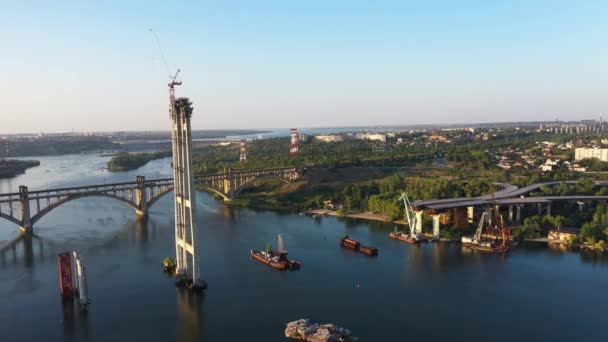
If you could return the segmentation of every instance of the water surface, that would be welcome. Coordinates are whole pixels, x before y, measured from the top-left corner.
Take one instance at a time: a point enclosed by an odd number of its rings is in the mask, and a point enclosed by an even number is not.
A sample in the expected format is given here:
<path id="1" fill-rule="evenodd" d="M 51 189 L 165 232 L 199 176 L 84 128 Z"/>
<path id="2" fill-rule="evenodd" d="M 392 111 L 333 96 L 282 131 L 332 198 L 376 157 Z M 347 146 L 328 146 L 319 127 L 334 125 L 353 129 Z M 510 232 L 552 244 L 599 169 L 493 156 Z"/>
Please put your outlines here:
<path id="1" fill-rule="evenodd" d="M 201 251 L 201 269 L 209 287 L 202 296 L 177 290 L 161 270 L 162 258 L 174 255 L 173 206 L 170 194 L 152 206 L 148 221 L 137 220 L 132 210 L 120 202 L 105 198 L 87 198 L 70 202 L 52 211 L 35 225 L 35 235 L 20 237 L 17 228 L 6 220 L 0 220 L 0 330 L 3 341 L 33 340 L 56 341 L 72 340 L 83 341 L 133 340 L 158 341 L 284 341 L 283 332 L 286 322 L 302 318 L 339 324 L 353 330 L 363 341 L 442 340 L 606 340 L 608 334 L 604 328 L 608 274 L 608 261 L 604 258 L 535 247 L 518 248 L 507 256 L 471 254 L 456 244 L 430 244 L 415 246 L 388 239 L 391 225 L 325 217 L 319 220 L 304 216 L 226 207 L 205 193 L 197 193 Z M 92 155 L 31 158 L 41 160 L 41 165 L 14 179 L 0 181 L 0 192 L 15 191 L 21 183 L 33 189 L 62 186 L 133 180 L 138 173 L 150 178 L 171 176 L 168 159 L 154 161 L 139 170 L 116 174 L 100 170 L 109 159 Z M 70 305 L 62 305 L 59 295 L 56 257 L 58 252 L 79 248 L 88 267 L 91 303 L 87 315 Z M 275 244 L 278 233 L 283 235 L 290 256 L 303 262 L 302 270 L 295 272 L 279 272 L 251 259 L 248 251 L 253 248 L 263 249 L 268 242 Z M 337 240 L 346 233 L 367 244 L 379 247 L 380 257 L 372 258 L 339 247 Z"/>

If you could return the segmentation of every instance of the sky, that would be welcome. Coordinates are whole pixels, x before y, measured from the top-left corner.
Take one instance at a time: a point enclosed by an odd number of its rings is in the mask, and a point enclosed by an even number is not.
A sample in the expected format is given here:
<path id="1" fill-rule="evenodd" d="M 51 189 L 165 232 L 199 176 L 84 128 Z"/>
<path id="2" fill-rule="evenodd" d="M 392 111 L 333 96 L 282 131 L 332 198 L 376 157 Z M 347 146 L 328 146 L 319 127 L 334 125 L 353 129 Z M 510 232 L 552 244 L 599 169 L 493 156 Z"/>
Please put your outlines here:
<path id="1" fill-rule="evenodd" d="M 280 0 L 152 1 L 0 1 L 0 134 L 34 132 L 169 130 L 167 82 L 170 74 L 180 67 L 183 85 L 177 88 L 177 95 L 191 98 L 194 106 L 193 129 L 230 129 L 385 125 L 595 119 L 602 113 L 608 118 L 608 1 L 517 0 L 505 1 L 438 1 Z M 157 34 L 169 67 L 168 73 L 149 29 Z"/>

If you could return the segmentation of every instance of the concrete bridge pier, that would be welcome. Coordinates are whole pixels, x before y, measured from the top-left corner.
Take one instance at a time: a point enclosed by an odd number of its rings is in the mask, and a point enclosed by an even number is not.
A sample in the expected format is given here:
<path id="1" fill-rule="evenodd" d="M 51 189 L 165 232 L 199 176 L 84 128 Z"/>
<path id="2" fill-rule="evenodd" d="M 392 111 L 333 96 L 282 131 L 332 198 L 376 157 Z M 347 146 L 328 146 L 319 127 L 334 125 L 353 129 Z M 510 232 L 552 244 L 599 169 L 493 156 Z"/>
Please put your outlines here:
<path id="1" fill-rule="evenodd" d="M 20 186 L 19 189 L 21 212 L 21 221 L 20 230 L 24 232 L 31 232 L 33 228 L 31 222 L 30 205 L 28 187 L 26 186 Z"/>
<path id="2" fill-rule="evenodd" d="M 140 216 L 148 216 L 148 199 L 145 182 L 145 176 L 136 176 L 136 203 L 137 205 L 136 214 Z"/>
<path id="3" fill-rule="evenodd" d="M 578 211 L 581 212 L 583 211 L 584 207 L 584 202 L 579 202 L 581 201 L 577 202 L 578 206 Z"/>
<path id="4" fill-rule="evenodd" d="M 542 215 L 542 204 L 540 203 L 537 204 L 538 210 L 538 215 Z"/>
<path id="5" fill-rule="evenodd" d="M 509 222 L 513 222 L 514 206 L 511 204 L 510 206 L 509 204 L 508 220 Z"/>
<path id="6" fill-rule="evenodd" d="M 516 208 L 516 222 L 520 222 L 521 220 L 521 205 L 517 205 Z"/>
<path id="7" fill-rule="evenodd" d="M 433 234 L 434 238 L 439 239 L 440 235 L 440 220 L 441 214 L 434 214 L 432 215 L 433 225 Z"/>
<path id="8" fill-rule="evenodd" d="M 422 232 L 422 217 L 423 211 L 421 210 L 419 211 L 415 211 L 416 223 L 415 221 L 414 233 L 419 234 L 423 233 Z"/>
<path id="9" fill-rule="evenodd" d="M 551 204 L 549 204 L 551 203 L 547 204 L 546 209 L 547 216 L 548 214 L 550 217 L 551 213 Z"/>
<path id="10" fill-rule="evenodd" d="M 232 198 L 234 189 L 232 185 L 233 180 L 232 173 L 231 169 L 227 169 L 226 171 L 225 169 L 225 176 L 223 182 L 223 187 L 224 193 L 228 195 L 224 200 L 226 202 L 231 200 Z"/>
<path id="11" fill-rule="evenodd" d="M 469 224 L 474 223 L 474 218 L 475 208 L 474 206 L 471 206 L 467 207 L 467 220 Z"/>

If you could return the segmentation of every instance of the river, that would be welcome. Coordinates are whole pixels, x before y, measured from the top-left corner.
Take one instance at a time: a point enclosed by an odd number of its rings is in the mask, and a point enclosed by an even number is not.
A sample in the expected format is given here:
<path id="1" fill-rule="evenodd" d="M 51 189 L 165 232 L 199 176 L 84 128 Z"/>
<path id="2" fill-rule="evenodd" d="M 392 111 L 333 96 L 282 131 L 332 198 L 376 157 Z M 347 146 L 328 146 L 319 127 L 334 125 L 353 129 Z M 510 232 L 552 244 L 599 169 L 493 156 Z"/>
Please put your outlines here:
<path id="1" fill-rule="evenodd" d="M 608 332 L 605 328 L 608 281 L 608 262 L 606 258 L 531 246 L 518 248 L 505 256 L 470 253 L 457 244 L 440 243 L 416 246 L 389 239 L 386 234 L 393 228 L 388 224 L 326 217 L 319 219 L 291 214 L 227 207 L 200 191 L 197 195 L 202 274 L 210 286 L 201 296 L 178 290 L 161 269 L 162 258 L 174 255 L 173 209 L 172 196 L 167 195 L 152 207 L 147 222 L 137 220 L 133 211 L 123 203 L 105 198 L 86 198 L 70 202 L 52 211 L 35 225 L 35 235 L 19 238 L 18 229 L 6 220 L 0 220 L 0 340 L 5 341 L 233 341 L 284 341 L 283 332 L 286 323 L 301 318 L 334 323 L 351 329 L 362 341 L 457 340 L 607 340 Z M 151 178 L 171 176 L 169 159 L 156 160 L 135 171 L 114 174 L 101 170 L 109 158 L 92 155 L 38 157 L 42 165 L 10 180 L 0 180 L 0 192 L 15 191 L 21 183 L 33 189 L 71 185 L 134 180 L 138 174 Z M 80 249 L 87 266 L 91 303 L 86 314 L 71 305 L 62 305 L 58 290 L 57 253 L 72 249 Z M 249 249 L 264 249 L 267 243 L 275 245 L 278 233 L 283 235 L 290 256 L 303 264 L 301 271 L 279 272 L 251 259 Z M 345 233 L 380 250 L 376 259 L 338 247 L 338 240 Z"/>

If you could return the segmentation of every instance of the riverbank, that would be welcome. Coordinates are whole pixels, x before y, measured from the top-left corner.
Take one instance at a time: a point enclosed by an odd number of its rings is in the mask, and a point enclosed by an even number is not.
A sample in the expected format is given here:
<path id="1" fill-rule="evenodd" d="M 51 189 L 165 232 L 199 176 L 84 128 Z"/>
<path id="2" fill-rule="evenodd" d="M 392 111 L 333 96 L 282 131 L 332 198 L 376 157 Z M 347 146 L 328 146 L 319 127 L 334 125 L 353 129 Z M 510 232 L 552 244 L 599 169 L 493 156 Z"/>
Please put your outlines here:
<path id="1" fill-rule="evenodd" d="M 12 160 L 2 159 L 0 162 L 0 179 L 11 178 L 24 173 L 29 168 L 36 167 L 40 165 L 40 161 L 36 160 Z"/>
<path id="2" fill-rule="evenodd" d="M 107 163 L 107 170 L 111 172 L 121 172 L 133 170 L 145 165 L 150 161 L 165 158 L 171 156 L 171 151 L 162 151 L 164 152 L 146 153 L 135 153 L 131 154 L 127 153 L 120 153 L 113 156 Z"/>

